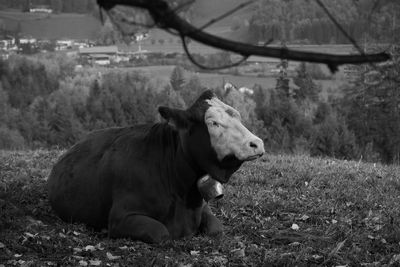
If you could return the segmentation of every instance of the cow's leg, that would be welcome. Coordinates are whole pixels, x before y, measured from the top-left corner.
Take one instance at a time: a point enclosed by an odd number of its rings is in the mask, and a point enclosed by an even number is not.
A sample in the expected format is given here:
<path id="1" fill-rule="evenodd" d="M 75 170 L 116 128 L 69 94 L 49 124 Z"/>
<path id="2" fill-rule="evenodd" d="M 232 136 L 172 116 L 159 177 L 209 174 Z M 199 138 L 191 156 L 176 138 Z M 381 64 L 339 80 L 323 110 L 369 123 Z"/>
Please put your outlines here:
<path id="1" fill-rule="evenodd" d="M 221 222 L 212 212 L 208 204 L 205 204 L 203 208 L 200 227 L 199 229 L 201 233 L 208 235 L 214 236 L 219 235 L 223 233 L 223 226 Z"/>
<path id="2" fill-rule="evenodd" d="M 118 238 L 129 237 L 135 240 L 140 240 L 149 243 L 159 243 L 168 239 L 169 237 L 169 233 L 166 227 L 160 222 L 147 216 L 137 214 L 124 210 L 121 205 L 113 205 L 109 215 L 109 225 L 108 229 L 110 238 Z"/>

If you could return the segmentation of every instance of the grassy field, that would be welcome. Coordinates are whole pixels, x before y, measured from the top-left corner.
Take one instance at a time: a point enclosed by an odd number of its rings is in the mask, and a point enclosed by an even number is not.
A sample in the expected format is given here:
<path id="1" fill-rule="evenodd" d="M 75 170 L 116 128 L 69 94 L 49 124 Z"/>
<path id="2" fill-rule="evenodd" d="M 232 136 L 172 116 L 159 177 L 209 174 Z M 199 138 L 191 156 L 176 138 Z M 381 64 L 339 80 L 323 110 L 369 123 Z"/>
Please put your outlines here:
<path id="1" fill-rule="evenodd" d="M 33 36 L 34 38 L 45 39 L 61 39 L 65 38 L 78 39 L 95 39 L 99 32 L 101 27 L 101 22 L 90 15 L 84 14 L 68 14 L 70 13 L 56 14 L 30 13 L 15 11 L 0 11 L 0 21 L 3 28 L 14 32 L 19 27 L 23 36 Z"/>
<path id="2" fill-rule="evenodd" d="M 197 75 L 204 86 L 210 88 L 222 87 L 225 81 L 235 84 L 238 88 L 243 86 L 251 88 L 256 84 L 261 85 L 264 89 L 275 88 L 276 84 L 276 78 L 272 76 L 268 77 L 240 76 L 235 76 L 230 74 L 208 73 L 200 73 L 186 72 L 185 74 L 187 79 L 194 75 Z M 147 66 L 145 67 L 140 67 L 128 68 L 128 70 L 134 70 L 142 72 L 149 77 L 157 81 L 157 85 L 161 87 L 169 82 L 171 74 L 175 66 Z M 341 86 L 347 82 L 343 78 L 339 76 L 331 80 L 315 80 L 316 83 L 321 86 L 322 90 L 321 96 L 327 99 L 327 95 L 336 91 Z M 292 79 L 290 79 L 290 86 L 295 86 Z"/>
<path id="3" fill-rule="evenodd" d="M 400 166 L 386 166 L 349 161 L 310 158 L 306 156 L 280 156 L 268 155 L 255 162 L 244 165 L 225 187 L 225 198 L 212 204 L 213 210 L 225 225 L 225 234 L 218 238 L 198 236 L 182 240 L 168 241 L 159 245 L 150 245 L 125 239 L 109 240 L 105 232 L 98 233 L 77 224 L 68 224 L 61 221 L 52 213 L 46 198 L 45 181 L 52 165 L 63 151 L 38 150 L 23 152 L 0 151 L 0 266 L 68 266 L 270 266 L 384 266 L 400 264 Z"/>

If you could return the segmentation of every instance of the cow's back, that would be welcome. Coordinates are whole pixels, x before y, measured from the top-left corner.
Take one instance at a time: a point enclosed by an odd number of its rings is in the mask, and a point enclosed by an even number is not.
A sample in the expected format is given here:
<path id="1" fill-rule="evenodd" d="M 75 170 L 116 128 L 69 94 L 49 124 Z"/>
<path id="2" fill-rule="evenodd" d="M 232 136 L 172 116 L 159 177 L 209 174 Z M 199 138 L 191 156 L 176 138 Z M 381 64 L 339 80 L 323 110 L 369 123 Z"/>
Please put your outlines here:
<path id="1" fill-rule="evenodd" d="M 107 226 L 108 213 L 111 206 L 111 195 L 112 185 L 110 179 L 106 179 L 111 176 L 112 169 L 107 154 L 112 153 L 113 145 L 118 139 L 127 135 L 133 135 L 135 140 L 140 140 L 148 126 L 141 127 L 113 128 L 94 132 L 87 137 L 82 141 L 74 145 L 55 165 L 52 170 L 48 180 L 48 188 L 50 204 L 56 213 L 64 220 L 70 222 L 76 221 L 85 223 L 96 228 L 101 228 Z M 134 146 L 136 143 L 133 143 L 126 146 Z"/>

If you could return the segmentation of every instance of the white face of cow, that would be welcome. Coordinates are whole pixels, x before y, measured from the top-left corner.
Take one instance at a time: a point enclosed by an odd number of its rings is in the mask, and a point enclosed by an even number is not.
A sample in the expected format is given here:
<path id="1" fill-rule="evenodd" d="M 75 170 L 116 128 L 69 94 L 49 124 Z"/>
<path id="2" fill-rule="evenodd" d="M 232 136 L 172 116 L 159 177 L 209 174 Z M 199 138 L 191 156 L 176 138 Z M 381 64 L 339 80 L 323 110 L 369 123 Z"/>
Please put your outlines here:
<path id="1" fill-rule="evenodd" d="M 217 98 L 215 97 L 206 101 L 210 106 L 205 113 L 204 119 L 209 132 L 211 145 L 215 151 L 219 160 L 222 160 L 225 156 L 233 155 L 238 159 L 244 161 L 252 160 L 261 156 L 265 151 L 263 141 L 248 130 L 241 122 L 241 118 L 239 112 L 230 106 L 222 102 Z"/>

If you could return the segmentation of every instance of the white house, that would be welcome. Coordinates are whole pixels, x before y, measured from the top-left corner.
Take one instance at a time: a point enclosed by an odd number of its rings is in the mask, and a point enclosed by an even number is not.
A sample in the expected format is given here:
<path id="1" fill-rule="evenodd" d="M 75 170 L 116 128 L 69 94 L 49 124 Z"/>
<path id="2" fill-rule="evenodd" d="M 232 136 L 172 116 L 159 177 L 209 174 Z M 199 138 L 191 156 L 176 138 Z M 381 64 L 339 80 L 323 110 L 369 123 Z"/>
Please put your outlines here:
<path id="1" fill-rule="evenodd" d="M 34 13 L 46 13 L 50 14 L 53 13 L 53 10 L 47 6 L 43 5 L 44 6 L 39 6 L 31 7 L 29 10 L 29 12 Z"/>

